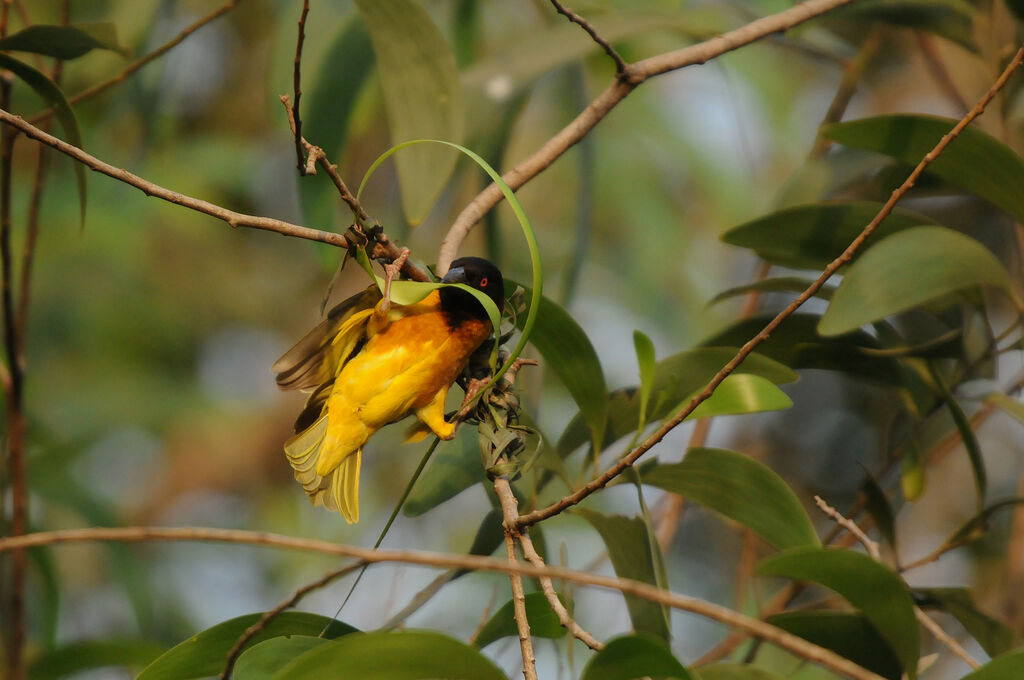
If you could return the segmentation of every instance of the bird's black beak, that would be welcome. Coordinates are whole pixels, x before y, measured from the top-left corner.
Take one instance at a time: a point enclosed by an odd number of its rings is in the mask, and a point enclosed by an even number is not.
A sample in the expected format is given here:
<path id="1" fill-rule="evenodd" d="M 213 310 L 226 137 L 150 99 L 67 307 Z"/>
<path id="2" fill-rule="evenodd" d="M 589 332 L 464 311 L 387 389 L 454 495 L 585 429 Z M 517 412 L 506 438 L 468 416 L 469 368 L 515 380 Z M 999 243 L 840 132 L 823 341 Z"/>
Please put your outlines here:
<path id="1" fill-rule="evenodd" d="M 447 274 L 442 278 L 442 283 L 468 283 L 464 268 L 460 266 L 461 267 L 454 267 L 448 270 Z"/>

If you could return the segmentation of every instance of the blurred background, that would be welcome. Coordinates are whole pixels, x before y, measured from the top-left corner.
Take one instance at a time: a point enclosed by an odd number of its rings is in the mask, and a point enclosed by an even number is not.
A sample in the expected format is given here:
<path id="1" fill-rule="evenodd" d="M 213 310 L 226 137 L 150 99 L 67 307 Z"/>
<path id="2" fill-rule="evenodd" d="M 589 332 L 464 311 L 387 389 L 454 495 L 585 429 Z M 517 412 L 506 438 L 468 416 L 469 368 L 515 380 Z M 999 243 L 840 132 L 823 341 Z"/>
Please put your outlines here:
<path id="1" fill-rule="evenodd" d="M 332 247 L 228 225 L 153 198 L 110 178 L 89 173 L 87 222 L 80 232 L 71 161 L 51 153 L 36 259 L 28 329 L 27 394 L 32 529 L 142 524 L 236 527 L 371 546 L 426 446 L 401 444 L 401 426 L 375 437 L 364 459 L 361 524 L 310 506 L 281 452 L 303 398 L 276 391 L 269 365 L 314 324 L 341 253 Z M 837 90 L 868 39 L 874 42 L 842 118 L 901 112 L 959 117 L 991 85 L 1021 28 L 1002 1 L 984 0 L 970 4 L 972 23 L 961 26 L 953 4 L 944 29 L 875 21 L 851 15 L 819 21 L 644 84 L 553 166 L 518 193 L 539 237 L 548 295 L 567 309 L 590 336 L 612 389 L 637 384 L 633 329 L 650 335 L 660 358 L 695 346 L 741 317 L 744 297 L 709 305 L 719 291 L 757 279 L 763 265 L 751 252 L 720 242 L 720 233 L 774 209 L 825 193 L 807 162 Z M 300 1 L 247 0 L 108 92 L 74 106 L 88 152 L 161 185 L 235 210 L 343 232 L 351 219 L 324 176 L 298 178 L 293 140 L 278 95 L 290 93 Z M 29 619 L 32 648 L 90 638 L 133 637 L 168 646 L 231 616 L 265 610 L 337 563 L 328 557 L 253 547 L 171 544 L 63 546 L 41 552 L 30 571 Z M 423 5 L 453 49 L 464 85 L 465 142 L 503 171 L 530 154 L 614 80 L 614 64 L 543 1 L 494 2 L 424 0 Z M 782 413 L 715 419 L 707 442 L 753 455 L 780 473 L 809 508 L 816 492 L 841 509 L 855 500 L 864 469 L 878 470 L 885 456 L 895 395 L 873 383 L 833 371 L 803 370 L 799 382 L 784 386 L 795 407 Z M 351 1 L 313 2 L 303 57 L 303 135 L 325 149 L 351 187 L 392 142 L 372 53 Z M 610 31 L 627 61 L 675 49 L 789 6 L 785 1 L 577 0 L 571 8 Z M 700 507 L 686 507 L 667 552 L 671 589 L 753 612 L 771 590 L 735 592 L 744 539 L 734 528 Z M 956 446 L 930 466 L 924 495 L 899 509 L 900 552 L 907 560 L 923 556 L 974 514 L 966 456 Z M 418 261 L 430 265 L 453 217 L 485 185 L 483 173 L 463 158 L 433 209 L 414 230 L 403 214 L 393 167 L 388 163 L 375 176 L 362 203 Z M 980 606 L 994 615 L 1008 616 L 1007 565 L 1007 540 L 1022 550 L 1012 511 L 999 514 L 986 537 L 906 576 L 914 586 L 972 586 Z M 120 42 L 140 57 L 220 5 L 212 0 L 99 0 L 71 3 L 72 22 L 114 21 Z M 477 485 L 420 517 L 400 516 L 383 546 L 464 553 L 491 502 Z M 446 588 L 405 623 L 468 637 L 478 625 L 482 603 L 507 600 L 507 578 L 475 573 Z M 436 575 L 420 568 L 372 567 L 339 618 L 362 629 L 380 626 Z M 1019 496 L 1021 424 L 997 411 L 979 429 L 994 498 Z M 459 251 L 492 258 L 510 279 L 529 281 L 530 260 L 510 210 L 502 204 Z M 948 224 L 981 219 L 983 236 L 1020 283 L 1019 225 L 973 198 L 912 205 L 945 212 Z M 550 562 L 612 574 L 597 534 L 579 517 L 566 516 L 543 526 Z M 566 390 L 543 365 L 521 375 L 524 405 L 554 440 L 577 410 Z M 610 637 L 631 627 L 621 596 L 599 591 L 577 591 L 576 616 L 598 638 Z M 132 59 L 98 49 L 65 65 L 62 87 L 69 96 L 123 69 Z M 690 664 L 726 635 L 724 627 L 675 612 L 672 650 Z M 1023 108 L 1019 89 L 997 100 L 977 125 L 1020 152 Z M 537 642 L 542 678 L 577 677 L 585 648 L 565 640 Z M 35 155 L 33 144 L 21 138 L 15 150 L 15 252 L 19 252 Z M 614 488 L 589 501 L 589 508 L 636 514 L 635 489 Z M 347 579 L 305 599 L 301 608 L 332 616 L 352 581 Z M 685 425 L 651 452 L 664 462 L 680 460 L 693 427 Z M 486 648 L 511 677 L 518 673 L 519 649 L 510 638 Z M 767 649 L 787 677 L 826 678 L 831 675 Z M 367 285 L 362 270 L 348 266 L 332 290 L 334 302 Z M 34 23 L 58 23 L 58 0 L 32 0 L 25 8 Z M 26 87 L 15 87 L 13 111 L 27 117 L 44 107 Z M 945 653 L 928 678 L 959 678 L 967 667 Z M 476 440 L 468 430 L 436 453 L 435 466 Z M 1022 367 L 1020 352 L 1004 354 L 997 376 L 1014 376 Z M 764 294 L 757 310 L 772 311 L 788 298 Z M 109 668 L 75 677 L 131 677 Z M 662 492 L 650 489 L 647 504 L 659 508 Z M 938 618 L 945 627 L 962 636 L 953 618 Z"/>

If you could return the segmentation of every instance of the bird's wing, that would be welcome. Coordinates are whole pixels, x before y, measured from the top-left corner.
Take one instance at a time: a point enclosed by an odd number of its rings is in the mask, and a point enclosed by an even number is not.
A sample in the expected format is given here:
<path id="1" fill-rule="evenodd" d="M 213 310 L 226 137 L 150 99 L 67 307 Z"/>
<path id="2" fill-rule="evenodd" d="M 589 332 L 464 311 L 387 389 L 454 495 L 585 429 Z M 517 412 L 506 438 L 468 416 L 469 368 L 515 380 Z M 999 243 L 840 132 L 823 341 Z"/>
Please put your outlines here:
<path id="1" fill-rule="evenodd" d="M 375 284 L 340 303 L 330 310 L 326 318 L 306 335 L 293 347 L 274 363 L 272 370 L 276 375 L 277 385 L 284 390 L 312 390 L 333 379 L 337 372 L 361 341 L 365 330 L 365 323 L 351 323 L 355 317 L 364 322 L 368 315 L 364 312 L 371 311 L 382 297 Z"/>

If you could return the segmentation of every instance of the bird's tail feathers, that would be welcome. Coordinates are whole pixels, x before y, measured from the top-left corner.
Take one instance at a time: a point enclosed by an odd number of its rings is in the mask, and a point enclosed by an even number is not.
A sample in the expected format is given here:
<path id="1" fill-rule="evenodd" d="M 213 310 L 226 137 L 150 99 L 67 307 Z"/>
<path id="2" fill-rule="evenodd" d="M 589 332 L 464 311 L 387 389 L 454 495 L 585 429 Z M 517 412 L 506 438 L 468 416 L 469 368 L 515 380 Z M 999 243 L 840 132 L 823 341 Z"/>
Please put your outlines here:
<path id="1" fill-rule="evenodd" d="M 359 521 L 359 483 L 362 452 L 360 448 L 349 454 L 336 466 L 324 475 L 319 475 L 317 469 L 327 432 L 328 417 L 325 413 L 305 430 L 297 434 L 287 441 L 284 448 L 287 458 L 293 469 L 295 478 L 301 484 L 315 506 L 323 506 L 330 510 L 338 510 L 349 524 Z"/>

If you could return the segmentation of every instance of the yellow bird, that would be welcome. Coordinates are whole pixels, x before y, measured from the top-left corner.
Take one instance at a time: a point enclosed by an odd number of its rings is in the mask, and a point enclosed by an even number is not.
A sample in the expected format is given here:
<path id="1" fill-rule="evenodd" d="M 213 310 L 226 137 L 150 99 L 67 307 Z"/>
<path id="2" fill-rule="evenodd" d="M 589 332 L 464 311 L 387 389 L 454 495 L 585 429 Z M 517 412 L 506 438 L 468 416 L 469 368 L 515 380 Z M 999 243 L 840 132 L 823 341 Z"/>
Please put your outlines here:
<path id="1" fill-rule="evenodd" d="M 482 305 L 469 293 L 454 287 L 442 287 L 413 305 L 390 304 L 374 285 L 334 307 L 325 319 L 273 365 L 279 388 L 312 392 L 295 424 L 296 433 L 283 447 L 296 476 L 315 505 L 339 511 L 350 524 L 359 520 L 358 493 L 362 448 L 378 429 L 412 414 L 440 439 L 452 439 L 456 425 L 445 420 L 444 410 L 447 391 L 463 370 L 469 358 L 492 333 L 492 325 Z M 464 283 L 488 295 L 500 310 L 503 306 L 503 282 L 500 270 L 483 258 L 467 257 L 454 261 L 442 283 Z"/>

